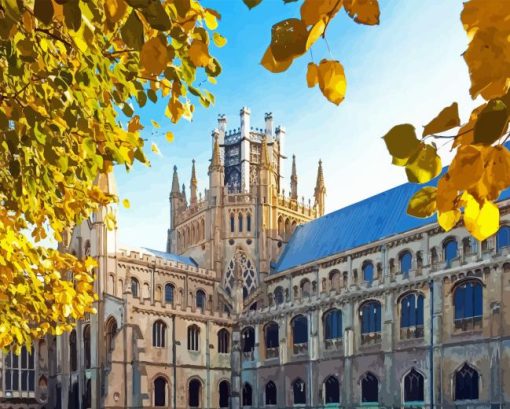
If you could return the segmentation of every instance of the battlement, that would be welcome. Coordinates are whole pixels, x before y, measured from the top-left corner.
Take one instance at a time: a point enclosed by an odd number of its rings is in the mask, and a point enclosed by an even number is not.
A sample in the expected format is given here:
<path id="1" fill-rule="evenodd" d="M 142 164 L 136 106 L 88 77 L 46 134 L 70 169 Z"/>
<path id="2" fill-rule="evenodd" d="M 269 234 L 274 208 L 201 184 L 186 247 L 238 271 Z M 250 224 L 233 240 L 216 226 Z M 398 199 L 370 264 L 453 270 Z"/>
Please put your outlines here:
<path id="1" fill-rule="evenodd" d="M 165 269 L 177 269 L 182 273 L 188 272 L 208 279 L 215 280 L 216 278 L 216 272 L 209 270 L 184 262 L 185 258 L 169 253 L 165 253 L 161 252 L 161 254 L 167 254 L 168 258 L 163 257 L 153 253 L 149 250 L 141 249 L 120 249 L 118 252 L 118 258 L 125 262 L 133 261 L 134 263 L 143 264 L 147 267 Z M 189 258 L 190 263 L 193 261 Z M 176 259 L 171 259 L 170 257 L 174 258 Z"/>
<path id="2" fill-rule="evenodd" d="M 290 197 L 291 196 L 287 196 L 283 193 L 279 194 L 277 198 L 279 206 L 300 214 L 304 215 L 310 218 L 314 218 L 318 217 L 318 210 L 316 206 L 311 204 L 310 198 L 306 204 L 303 196 L 300 200 L 295 200 Z"/>
<path id="3" fill-rule="evenodd" d="M 193 205 L 191 205 L 176 214 L 176 219 L 177 225 L 181 224 L 192 218 L 196 215 L 207 209 L 208 205 L 207 198 L 203 198 Z"/>

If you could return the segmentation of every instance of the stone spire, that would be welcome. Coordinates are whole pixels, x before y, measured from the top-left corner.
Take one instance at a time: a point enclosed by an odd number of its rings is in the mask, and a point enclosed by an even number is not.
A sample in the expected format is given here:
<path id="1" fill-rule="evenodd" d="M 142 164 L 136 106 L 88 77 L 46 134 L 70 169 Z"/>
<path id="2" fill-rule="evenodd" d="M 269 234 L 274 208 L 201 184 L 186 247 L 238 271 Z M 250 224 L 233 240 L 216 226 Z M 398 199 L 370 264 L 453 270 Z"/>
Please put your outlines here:
<path id="1" fill-rule="evenodd" d="M 314 193 L 315 203 L 318 209 L 319 216 L 324 215 L 325 205 L 325 197 L 326 191 L 323 172 L 322 165 L 322 160 L 319 160 L 319 164 L 318 168 L 317 179 Z"/>
<path id="2" fill-rule="evenodd" d="M 261 154 L 261 160 L 260 158 L 262 170 L 263 169 L 270 169 L 271 167 L 270 157 L 269 156 L 267 144 L 267 137 L 264 135 L 262 139 Z"/>
<path id="3" fill-rule="evenodd" d="M 182 202 L 184 207 L 187 207 L 187 200 L 185 188 L 185 184 L 183 182 L 182 187 L 182 194 L 181 192 Z"/>
<path id="4" fill-rule="evenodd" d="M 221 159 L 220 155 L 219 138 L 217 134 L 216 133 L 215 137 L 212 156 L 211 162 L 209 168 L 209 172 L 216 171 L 214 170 L 219 170 L 221 167 Z"/>
<path id="5" fill-rule="evenodd" d="M 291 180 L 291 199 L 296 200 L 298 199 L 297 187 L 298 183 L 297 173 L 296 168 L 296 164 L 295 155 L 293 155 L 292 167 Z"/>
<path id="6" fill-rule="evenodd" d="M 195 167 L 195 159 L 193 159 L 192 162 L 192 167 L 190 185 L 190 205 L 192 206 L 196 205 L 197 201 L 197 181 Z"/>
<path id="7" fill-rule="evenodd" d="M 170 198 L 177 197 L 180 195 L 179 185 L 179 182 L 177 170 L 177 166 L 174 166 L 173 171 L 172 185 L 171 189 Z"/>

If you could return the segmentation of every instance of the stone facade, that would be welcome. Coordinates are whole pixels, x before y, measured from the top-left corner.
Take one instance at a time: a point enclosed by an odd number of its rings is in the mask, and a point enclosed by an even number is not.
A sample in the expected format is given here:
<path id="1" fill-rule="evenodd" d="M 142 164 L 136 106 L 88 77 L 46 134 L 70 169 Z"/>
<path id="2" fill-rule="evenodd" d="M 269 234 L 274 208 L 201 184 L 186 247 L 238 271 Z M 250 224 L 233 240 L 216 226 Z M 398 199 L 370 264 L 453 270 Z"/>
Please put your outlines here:
<path id="1" fill-rule="evenodd" d="M 430 403 L 443 408 L 463 407 L 498 408 L 510 405 L 510 200 L 500 202 L 503 227 L 498 235 L 479 244 L 460 226 L 445 234 L 434 222 L 282 270 L 277 269 L 296 227 L 323 216 L 326 189 L 320 163 L 312 203 L 299 198 L 295 157 L 287 195 L 280 185 L 285 133 L 281 127 L 273 131 L 272 114 L 265 114 L 265 129 L 251 129 L 249 109 L 241 109 L 241 128 L 229 131 L 222 115 L 212 135 L 212 157 L 209 169 L 209 188 L 199 195 L 193 163 L 188 200 L 174 167 L 170 197 L 170 222 L 166 252 L 118 246 L 115 231 L 107 231 L 103 222 L 107 212 L 116 212 L 115 205 L 102 209 L 74 231 L 70 246 L 64 249 L 81 257 L 89 255 L 99 261 L 96 271 L 97 313 L 80 322 L 72 333 L 39 341 L 32 356 L 14 365 L 11 356 L 0 359 L 0 409 L 183 408 L 254 407 L 428 407 Z M 102 189 L 115 193 L 115 184 L 111 176 L 98 179 Z M 19 383 L 13 383 L 15 368 Z"/>

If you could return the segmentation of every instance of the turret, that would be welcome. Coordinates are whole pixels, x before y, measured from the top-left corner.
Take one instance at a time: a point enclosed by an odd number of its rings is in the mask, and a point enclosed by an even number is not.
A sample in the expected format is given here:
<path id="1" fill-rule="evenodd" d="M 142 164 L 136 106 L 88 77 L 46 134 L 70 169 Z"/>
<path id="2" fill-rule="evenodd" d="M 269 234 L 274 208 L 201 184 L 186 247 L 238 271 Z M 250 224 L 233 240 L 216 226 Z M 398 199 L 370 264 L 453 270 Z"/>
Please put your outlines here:
<path id="1" fill-rule="evenodd" d="M 298 181 L 296 168 L 296 164 L 295 155 L 293 155 L 291 179 L 291 199 L 297 201 L 298 197 L 297 188 Z"/>
<path id="2" fill-rule="evenodd" d="M 181 198 L 181 194 L 179 190 L 179 182 L 177 170 L 177 166 L 174 166 L 173 170 L 172 185 L 169 199 L 170 201 L 170 227 L 172 230 L 175 226 L 175 220 Z"/>
<path id="3" fill-rule="evenodd" d="M 197 182 L 195 166 L 195 159 L 193 159 L 192 162 L 192 167 L 190 185 L 190 206 L 194 207 L 197 203 Z"/>
<path id="4" fill-rule="evenodd" d="M 181 201 L 183 208 L 187 208 L 187 199 L 186 194 L 185 185 L 183 182 L 182 186 Z"/>
<path id="5" fill-rule="evenodd" d="M 315 205 L 318 210 L 318 215 L 320 216 L 324 215 L 325 207 L 325 199 L 326 191 L 322 166 L 322 160 L 319 160 L 317 179 L 314 194 L 315 201 Z"/>
<path id="6" fill-rule="evenodd" d="M 273 132 L 273 120 L 272 113 L 266 113 L 264 119 L 265 117 L 265 135 L 269 138 L 272 136 Z"/>
<path id="7" fill-rule="evenodd" d="M 216 198 L 214 199 L 216 202 L 222 193 L 222 188 L 224 183 L 223 168 L 221 161 L 220 152 L 220 146 L 219 137 L 218 133 L 214 133 L 214 138 L 213 149 L 211 161 L 209 168 L 209 187 L 211 195 L 211 198 Z"/>
<path id="8" fill-rule="evenodd" d="M 250 166 L 250 117 L 251 113 L 248 107 L 243 107 L 240 111 L 240 118 L 241 126 L 240 128 L 241 138 L 241 190 L 242 192 L 250 186 L 249 180 Z"/>
<path id="9" fill-rule="evenodd" d="M 275 132 L 276 141 L 278 142 L 280 155 L 283 156 L 285 155 L 285 149 L 284 151 L 285 145 L 285 140 L 286 132 L 285 128 L 281 126 L 277 126 Z"/>
<path id="10" fill-rule="evenodd" d="M 224 114 L 220 114 L 219 116 L 218 114 L 218 129 L 214 131 L 213 132 L 213 136 L 212 140 L 213 146 L 214 148 L 214 135 L 217 134 L 219 139 L 220 150 L 219 151 L 220 158 L 222 165 L 224 162 L 224 153 L 221 147 L 224 144 L 225 140 L 225 136 L 227 125 L 227 118 Z"/>

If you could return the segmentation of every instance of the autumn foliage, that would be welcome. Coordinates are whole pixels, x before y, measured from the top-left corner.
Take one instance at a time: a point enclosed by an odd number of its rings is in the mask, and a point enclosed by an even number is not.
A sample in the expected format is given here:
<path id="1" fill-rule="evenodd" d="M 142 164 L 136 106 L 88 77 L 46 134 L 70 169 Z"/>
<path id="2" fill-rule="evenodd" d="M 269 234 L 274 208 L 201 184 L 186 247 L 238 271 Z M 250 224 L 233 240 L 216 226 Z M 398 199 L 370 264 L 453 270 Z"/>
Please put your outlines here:
<path id="1" fill-rule="evenodd" d="M 128 169 L 137 161 L 148 165 L 140 132 L 144 125 L 134 113 L 136 104 L 139 108 L 162 99 L 166 106 L 166 115 L 173 124 L 183 117 L 191 118 L 195 100 L 208 107 L 213 101 L 213 95 L 197 82 L 213 82 L 222 69 L 210 52 L 211 45 L 223 46 L 226 40 L 215 31 L 220 15 L 193 0 L 158 1 L 150 0 L 34 0 L 30 1 L 2 0 L 0 4 L 0 292 L 0 349 L 14 343 L 18 348 L 47 333 L 59 334 L 72 328 L 74 322 L 93 310 L 93 259 L 80 260 L 65 251 L 71 229 L 100 207 L 118 201 L 117 197 L 100 190 L 95 182 L 100 174 L 111 172 L 114 164 L 122 164 Z M 63 252 L 46 248 L 38 243 L 49 234 L 62 244 Z M 113 216 L 109 213 L 103 222 L 111 229 L 116 224 Z M 166 139 L 173 139 L 170 131 Z"/>
<path id="2" fill-rule="evenodd" d="M 410 124 L 397 125 L 383 137 L 396 165 L 405 167 L 409 182 L 426 183 L 440 174 L 442 169 L 441 160 L 437 153 L 435 139 L 451 138 L 456 154 L 448 169 L 438 179 L 437 186 L 426 186 L 416 193 L 409 203 L 408 214 L 419 217 L 428 217 L 437 213 L 438 223 L 448 232 L 462 220 L 468 231 L 477 239 L 483 240 L 495 234 L 499 228 L 499 209 L 495 203 L 502 191 L 510 186 L 510 153 L 505 144 L 508 138 L 508 124 L 510 113 L 510 3 L 501 1 L 472 0 L 465 3 L 460 17 L 470 41 L 463 58 L 468 66 L 471 82 L 470 93 L 473 99 L 480 95 L 486 102 L 474 109 L 466 122 L 461 125 L 456 102 L 444 109 L 424 127 L 420 139 L 416 135 L 415 128 Z M 441 133 L 458 128 L 457 134 L 451 137 Z"/>

